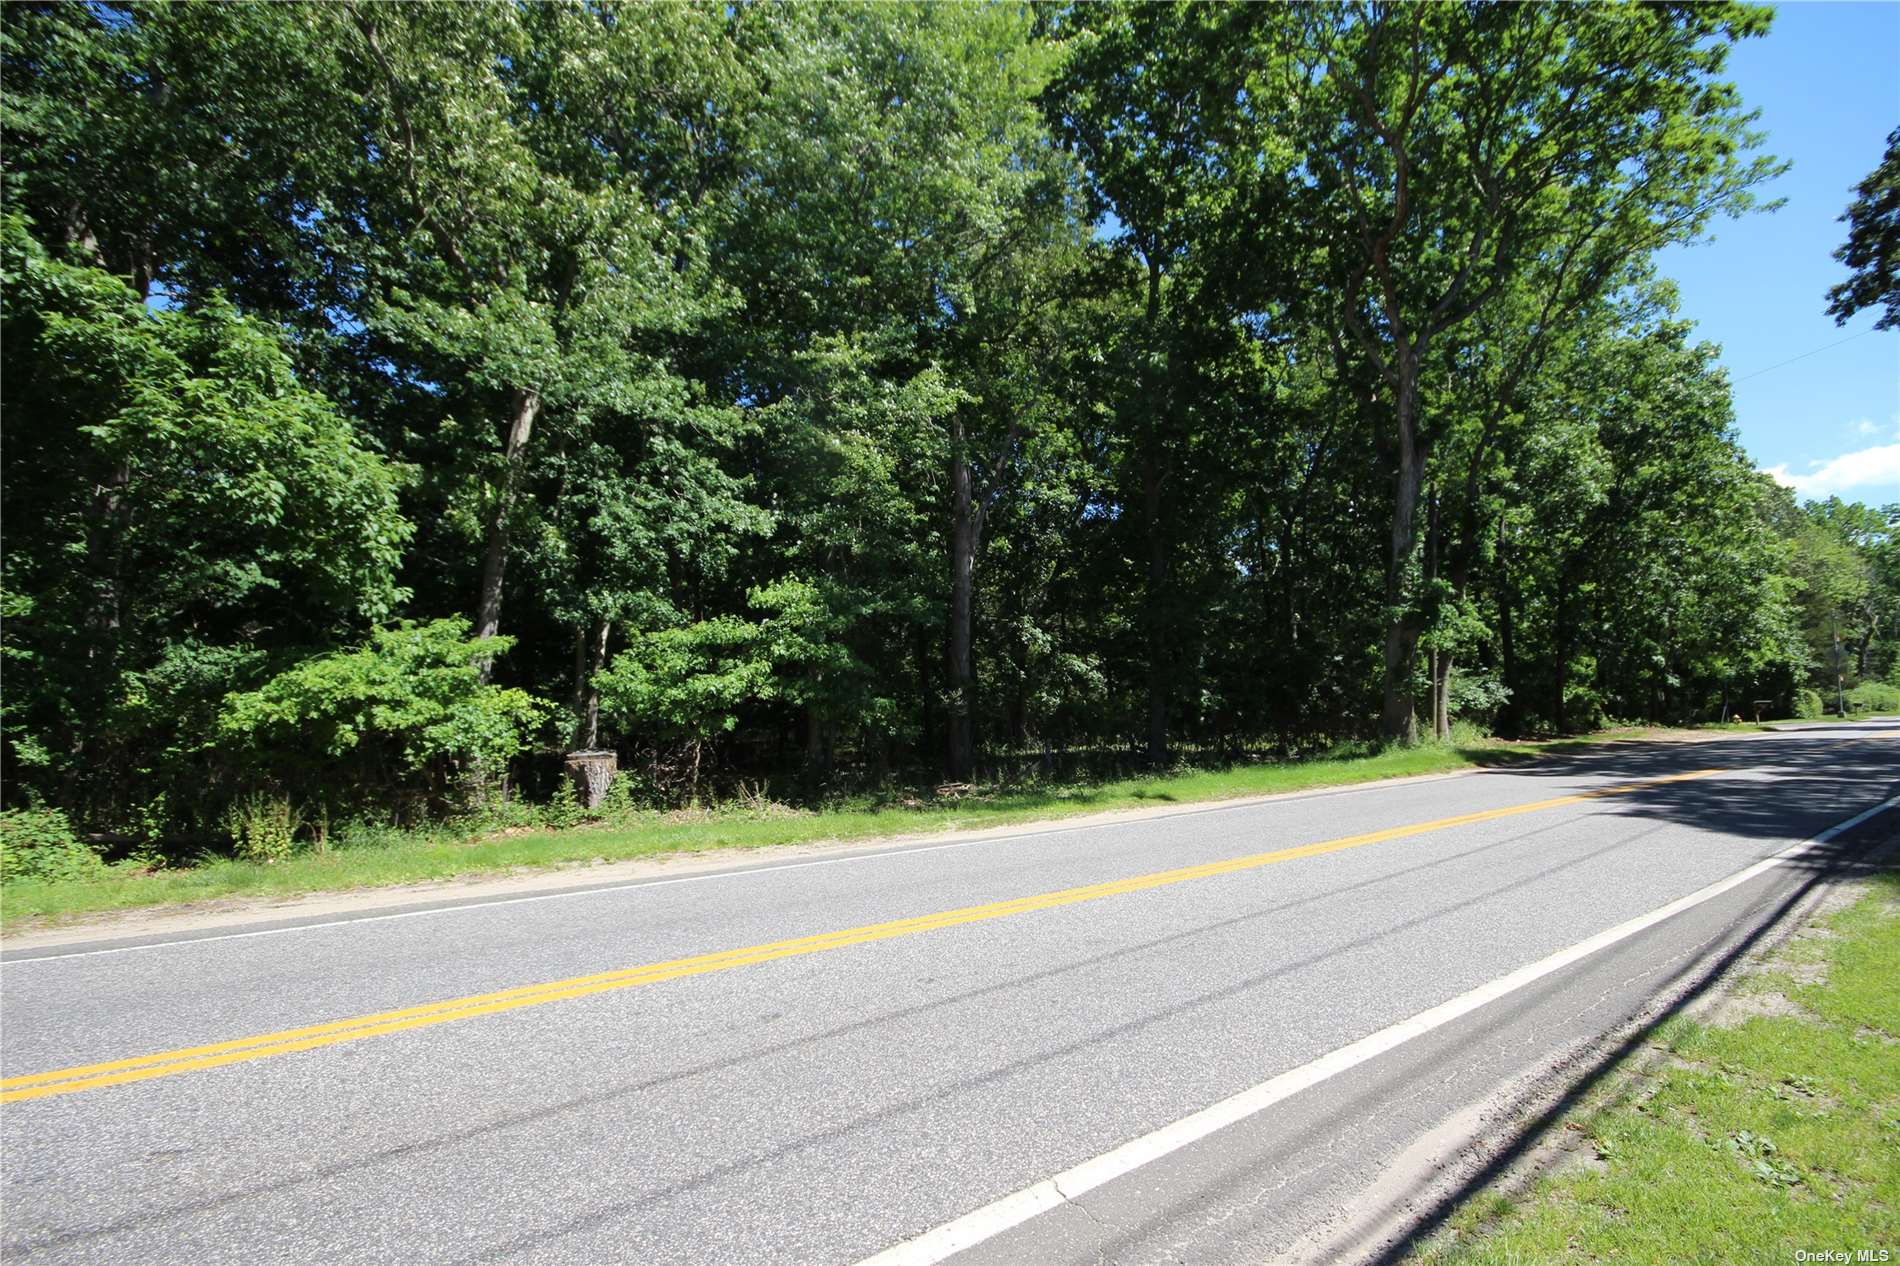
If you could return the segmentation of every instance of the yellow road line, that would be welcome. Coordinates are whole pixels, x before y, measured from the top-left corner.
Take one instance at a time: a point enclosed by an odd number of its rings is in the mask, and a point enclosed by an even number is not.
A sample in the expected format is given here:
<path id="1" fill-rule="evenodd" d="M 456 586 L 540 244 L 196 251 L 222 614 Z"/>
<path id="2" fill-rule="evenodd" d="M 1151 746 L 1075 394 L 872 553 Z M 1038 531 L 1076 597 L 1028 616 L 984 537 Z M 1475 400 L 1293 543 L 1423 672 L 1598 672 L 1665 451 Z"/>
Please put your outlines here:
<path id="1" fill-rule="evenodd" d="M 160 1053 L 9 1078 L 0 1082 L 0 1103 L 55 1096 L 263 1058 L 516 1009 L 1058 907 L 1260 868 L 1265 866 L 1588 801 L 1723 772 L 1705 769 L 1502 808 L 1482 811 L 1245 856 L 913 917 L 530 985 Z"/>

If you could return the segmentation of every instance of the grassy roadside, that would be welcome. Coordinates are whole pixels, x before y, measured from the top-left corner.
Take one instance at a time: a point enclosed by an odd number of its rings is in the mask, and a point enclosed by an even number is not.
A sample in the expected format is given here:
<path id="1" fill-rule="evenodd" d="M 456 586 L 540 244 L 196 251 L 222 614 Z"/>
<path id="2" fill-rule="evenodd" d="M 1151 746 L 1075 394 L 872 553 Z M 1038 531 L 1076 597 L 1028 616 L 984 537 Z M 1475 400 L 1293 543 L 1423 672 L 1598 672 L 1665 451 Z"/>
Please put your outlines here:
<path id="1" fill-rule="evenodd" d="M 684 852 L 865 839 L 1007 825 L 1123 809 L 1203 802 L 1345 785 L 1405 776 L 1450 772 L 1659 733 L 1652 729 L 1624 728 L 1553 742 L 1422 746 L 1361 756 L 1191 772 L 1105 783 L 1003 790 L 941 803 L 801 811 L 774 805 L 759 811 L 724 809 L 688 814 L 639 813 L 617 822 L 558 830 L 440 828 L 380 838 L 373 844 L 302 854 L 270 865 L 217 858 L 196 866 L 147 873 L 119 870 L 102 879 L 56 882 L 15 880 L 0 891 L 0 925 L 13 932 L 51 919 L 244 895 L 267 897 L 396 885 Z"/>
<path id="2" fill-rule="evenodd" d="M 1565 1160 L 1520 1195 L 1480 1194 L 1407 1260 L 1439 1266 L 1490 1266 L 1577 1262 L 1788 1263 L 1799 1252 L 1873 1250 L 1872 1260 L 1900 1261 L 1900 870 L 1888 870 L 1857 903 L 1809 928 L 1704 1021 L 1668 1020 L 1551 1133 Z"/>

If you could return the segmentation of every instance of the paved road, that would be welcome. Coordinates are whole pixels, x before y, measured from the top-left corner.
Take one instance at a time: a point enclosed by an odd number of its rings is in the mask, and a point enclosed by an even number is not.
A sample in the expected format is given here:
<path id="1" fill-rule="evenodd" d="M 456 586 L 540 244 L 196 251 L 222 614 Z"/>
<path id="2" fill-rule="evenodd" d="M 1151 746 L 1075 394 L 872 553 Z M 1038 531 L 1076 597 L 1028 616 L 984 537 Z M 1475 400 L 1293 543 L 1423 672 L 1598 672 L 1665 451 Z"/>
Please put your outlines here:
<path id="1" fill-rule="evenodd" d="M 1623 747 L 1536 766 L 953 845 L 933 845 L 522 902 L 141 946 L 64 946 L 0 965 L 4 1256 L 9 1263 L 600 1263 L 849 1266 L 1725 878 L 1900 792 L 1900 747 L 1889 722 L 1701 744 Z M 1694 963 L 1747 935 L 1808 878 L 1892 834 L 1894 813 L 1749 881 L 971 1247 L 956 1263 L 1272 1261 L 1353 1202 L 1419 1135 L 1513 1076 L 1624 1020 Z"/>

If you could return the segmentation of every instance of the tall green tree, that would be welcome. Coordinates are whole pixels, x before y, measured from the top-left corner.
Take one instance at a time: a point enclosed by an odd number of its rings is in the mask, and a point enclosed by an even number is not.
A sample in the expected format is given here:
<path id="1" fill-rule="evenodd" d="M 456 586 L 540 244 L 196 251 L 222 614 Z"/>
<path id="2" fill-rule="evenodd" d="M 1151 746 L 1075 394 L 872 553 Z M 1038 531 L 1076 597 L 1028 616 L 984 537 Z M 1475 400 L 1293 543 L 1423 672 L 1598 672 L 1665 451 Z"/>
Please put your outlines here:
<path id="1" fill-rule="evenodd" d="M 94 267 L 57 262 L 10 216 L 0 246 L 0 348 L 6 380 L 4 564 L 10 673 L 6 728 L 10 774 L 104 830 L 127 827 L 144 804 L 160 828 L 191 817 L 190 801 L 226 771 L 206 748 L 219 697 L 306 649 L 388 618 L 406 598 L 395 577 L 411 528 L 397 508 L 404 471 L 371 448 L 333 403 L 300 385 L 279 333 L 213 297 L 190 309 L 153 314 L 125 281 Z"/>
<path id="2" fill-rule="evenodd" d="M 1123 264 L 1117 270 L 1138 301 L 1138 326 L 1121 339 L 1125 381 L 1118 395 L 1116 429 L 1128 447 L 1130 483 L 1124 505 L 1140 536 L 1147 691 L 1146 744 L 1150 763 L 1166 761 L 1180 610 L 1174 575 L 1176 496 L 1190 495 L 1192 426 L 1185 419 L 1194 404 L 1178 380 L 1191 374 L 1201 320 L 1192 275 L 1218 237 L 1213 225 L 1236 204 L 1248 172 L 1220 164 L 1242 117 L 1239 53 L 1253 40 L 1254 17 L 1242 6 L 1176 4 L 1079 6 L 1066 11 L 1056 25 L 1067 51 L 1062 70 L 1044 98 L 1051 125 L 1076 154 L 1087 172 L 1093 212 Z"/>
<path id="3" fill-rule="evenodd" d="M 1766 31 L 1768 11 L 1734 5 L 1679 8 L 1397 5 L 1308 5 L 1284 11 L 1282 76 L 1267 104 L 1298 151 L 1283 196 L 1319 319 L 1339 322 L 1377 371 L 1382 438 L 1395 476 L 1386 568 L 1385 678 L 1381 730 L 1390 739 L 1416 735 L 1412 667 L 1420 634 L 1420 503 L 1438 433 L 1423 393 L 1428 355 L 1469 342 L 1469 321 L 1544 261 L 1583 254 L 1601 262 L 1589 271 L 1605 286 L 1618 275 L 1608 261 L 1634 258 L 1697 233 L 1712 214 L 1746 209 L 1751 188 L 1774 170 L 1770 161 L 1746 157 L 1753 142 L 1737 93 L 1719 78 L 1733 42 Z"/>
<path id="4" fill-rule="evenodd" d="M 1862 310 L 1875 307 L 1884 309 L 1874 328 L 1887 329 L 1900 325 L 1900 128 L 1889 134 L 1881 163 L 1855 188 L 1856 197 L 1839 219 L 1849 225 L 1847 241 L 1835 252 L 1835 258 L 1853 271 L 1851 277 L 1828 290 L 1829 312 L 1840 325 Z"/>

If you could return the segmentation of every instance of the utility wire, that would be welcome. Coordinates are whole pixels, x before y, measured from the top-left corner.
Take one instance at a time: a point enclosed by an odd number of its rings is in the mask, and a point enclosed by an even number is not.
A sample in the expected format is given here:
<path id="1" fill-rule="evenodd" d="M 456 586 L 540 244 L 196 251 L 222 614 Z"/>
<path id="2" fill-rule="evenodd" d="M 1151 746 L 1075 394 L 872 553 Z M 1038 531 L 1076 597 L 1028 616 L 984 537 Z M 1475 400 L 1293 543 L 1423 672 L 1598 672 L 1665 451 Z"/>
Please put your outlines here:
<path id="1" fill-rule="evenodd" d="M 1847 343 L 1877 331 L 1870 328 L 1847 338 L 1801 354 L 1790 359 L 1730 380 L 1736 383 L 1753 378 Z"/>

